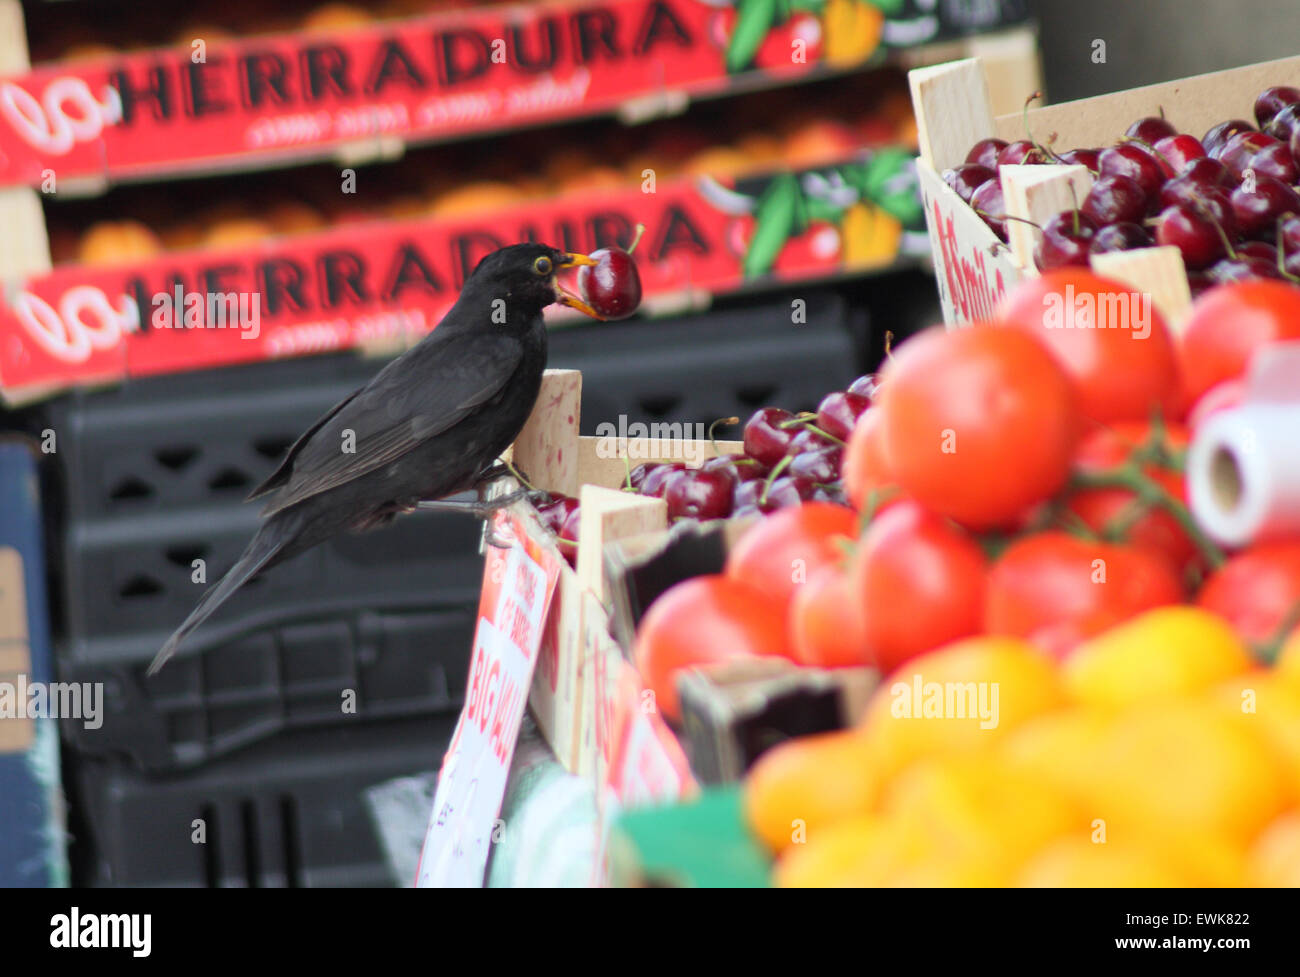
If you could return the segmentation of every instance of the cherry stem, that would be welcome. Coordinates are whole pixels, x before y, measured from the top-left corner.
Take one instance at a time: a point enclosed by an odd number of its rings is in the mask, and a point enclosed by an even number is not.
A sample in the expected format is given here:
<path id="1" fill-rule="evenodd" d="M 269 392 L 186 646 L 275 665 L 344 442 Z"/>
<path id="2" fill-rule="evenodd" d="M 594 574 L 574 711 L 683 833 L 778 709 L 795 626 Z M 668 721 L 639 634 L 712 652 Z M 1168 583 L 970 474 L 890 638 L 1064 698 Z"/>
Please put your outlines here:
<path id="1" fill-rule="evenodd" d="M 637 223 L 635 231 L 635 236 L 630 246 L 626 249 L 626 253 L 631 255 L 638 245 L 644 233 L 645 229 L 644 223 Z"/>
<path id="2" fill-rule="evenodd" d="M 717 426 L 722 425 L 734 425 L 739 423 L 739 417 L 734 416 L 732 417 L 715 419 L 711 424 L 708 430 L 708 436 L 716 456 L 721 456 L 722 452 L 720 451 L 716 442 L 714 433 Z"/>
<path id="3" fill-rule="evenodd" d="M 827 439 L 843 447 L 846 446 L 846 442 L 818 427 L 814 422 L 815 415 L 801 416 L 782 421 L 779 427 L 786 429 L 797 425 L 801 425 Z"/>
<path id="4" fill-rule="evenodd" d="M 1193 542 L 1211 569 L 1216 569 L 1225 562 L 1225 555 L 1205 534 L 1197 524 L 1184 504 L 1168 493 L 1162 485 L 1145 474 L 1136 463 L 1130 462 L 1107 471 L 1095 473 L 1079 472 L 1072 476 L 1071 484 L 1074 489 L 1124 489 L 1135 493 L 1139 500 L 1158 506 L 1170 514 Z"/>
<path id="5" fill-rule="evenodd" d="M 1080 235 L 1079 212 L 1079 205 L 1076 191 L 1073 181 L 1067 183 L 1072 198 L 1073 208 L 1073 230 L 1076 236 Z"/>
<path id="6" fill-rule="evenodd" d="M 789 466 L 793 459 L 792 455 L 785 455 L 773 468 L 767 477 L 764 484 L 764 488 L 759 500 L 760 505 L 766 504 L 769 491 L 774 481 L 785 468 Z"/>
<path id="7" fill-rule="evenodd" d="M 503 460 L 504 464 L 514 477 L 524 486 L 530 491 L 537 491 L 536 487 L 522 475 L 510 460 Z"/>
<path id="8" fill-rule="evenodd" d="M 1162 161 L 1172 172 L 1176 173 L 1176 168 L 1169 159 L 1152 145 L 1137 137 L 1125 136 L 1121 138 L 1121 142 L 1130 142 L 1138 145 L 1145 150 Z"/>
<path id="9" fill-rule="evenodd" d="M 1300 277 L 1289 272 L 1285 266 L 1285 257 L 1283 225 L 1284 221 L 1296 216 L 1289 212 L 1280 217 L 1277 222 L 1276 239 L 1277 263 L 1278 271 L 1285 279 L 1295 283 L 1300 283 Z"/>
<path id="10" fill-rule="evenodd" d="M 892 346 L 894 334 L 891 330 L 886 330 L 884 341 L 884 352 L 887 359 L 892 359 L 893 355 Z"/>
<path id="11" fill-rule="evenodd" d="M 1194 192 L 1191 197 L 1191 202 L 1198 213 L 1212 224 L 1225 247 L 1227 255 L 1235 261 L 1238 256 L 1221 224 L 1210 209 Z"/>
<path id="12" fill-rule="evenodd" d="M 631 471 L 630 460 L 629 456 L 625 454 L 623 458 L 625 465 L 625 482 L 623 490 L 631 492 L 635 491 L 630 481 Z"/>
<path id="13" fill-rule="evenodd" d="M 1035 140 L 1029 127 L 1028 113 L 1031 103 L 1042 98 L 1042 91 L 1035 91 L 1026 99 L 1022 111 L 1022 123 L 1028 141 L 1046 158 L 1054 158 L 1055 154 Z M 1029 158 L 1027 153 L 1025 159 Z"/>
<path id="14" fill-rule="evenodd" d="M 1027 224 L 1041 232 L 1044 230 L 1041 225 L 1033 221 L 1028 219 L 1007 214 L 1005 214 L 1000 217 L 994 217 L 995 220 L 1011 220 Z"/>

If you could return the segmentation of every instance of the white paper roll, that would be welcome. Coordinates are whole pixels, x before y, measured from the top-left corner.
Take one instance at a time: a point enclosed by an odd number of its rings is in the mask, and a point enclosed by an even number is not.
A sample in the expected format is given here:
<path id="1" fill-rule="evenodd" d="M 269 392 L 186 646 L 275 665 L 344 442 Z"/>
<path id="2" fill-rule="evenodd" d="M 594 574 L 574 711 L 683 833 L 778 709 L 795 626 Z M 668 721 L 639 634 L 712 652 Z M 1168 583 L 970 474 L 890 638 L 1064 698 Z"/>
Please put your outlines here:
<path id="1" fill-rule="evenodd" d="M 1213 414 L 1198 428 L 1187 457 L 1187 477 L 1190 507 L 1197 522 L 1215 541 L 1230 547 L 1243 546 L 1257 540 L 1300 535 L 1300 403 L 1255 403 Z"/>

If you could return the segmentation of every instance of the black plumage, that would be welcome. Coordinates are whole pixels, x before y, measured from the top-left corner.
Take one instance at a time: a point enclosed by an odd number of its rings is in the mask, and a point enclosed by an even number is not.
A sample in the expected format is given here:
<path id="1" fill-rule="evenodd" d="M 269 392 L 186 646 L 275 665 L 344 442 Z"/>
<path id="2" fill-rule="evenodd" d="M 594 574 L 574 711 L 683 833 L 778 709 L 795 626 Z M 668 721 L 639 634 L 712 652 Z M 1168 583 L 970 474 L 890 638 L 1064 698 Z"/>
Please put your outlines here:
<path id="1" fill-rule="evenodd" d="M 542 308 L 557 301 L 592 312 L 555 284 L 556 270 L 591 260 L 535 243 L 503 248 L 483 258 L 467 280 L 456 303 L 428 336 L 382 369 L 372 380 L 332 408 L 297 440 L 277 469 L 249 497 L 266 499 L 262 525 L 236 564 L 204 596 L 159 652 L 149 669 L 152 674 L 172 655 L 183 640 L 251 577 L 344 531 L 359 531 L 383 524 L 422 501 L 440 499 L 474 488 L 480 476 L 517 437 L 537 399 L 548 353 Z"/>

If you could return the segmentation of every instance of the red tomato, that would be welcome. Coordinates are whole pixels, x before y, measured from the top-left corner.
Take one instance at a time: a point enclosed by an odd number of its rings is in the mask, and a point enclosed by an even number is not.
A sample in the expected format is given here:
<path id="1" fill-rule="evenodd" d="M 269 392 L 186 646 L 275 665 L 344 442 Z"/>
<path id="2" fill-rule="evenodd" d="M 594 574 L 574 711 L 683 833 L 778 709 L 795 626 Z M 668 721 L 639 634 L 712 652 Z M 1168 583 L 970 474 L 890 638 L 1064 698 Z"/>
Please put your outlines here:
<path id="1" fill-rule="evenodd" d="M 904 342 L 882 371 L 879 400 L 885 461 L 904 494 L 974 529 L 1010 524 L 1027 507 L 1054 494 L 1066 482 L 1079 423 L 1075 389 L 1049 353 L 1036 341 L 1018 330 L 979 325 L 950 331 L 930 329 Z"/>
<path id="2" fill-rule="evenodd" d="M 876 493 L 876 509 L 880 509 L 885 490 L 893 484 L 884 456 L 880 409 L 870 406 L 858 417 L 843 457 L 842 475 L 847 495 L 854 507 L 860 511 L 865 511 L 871 502 L 872 491 Z"/>
<path id="3" fill-rule="evenodd" d="M 797 587 L 824 567 L 837 565 L 844 560 L 843 542 L 857 537 L 858 516 L 853 510 L 841 505 L 821 502 L 809 502 L 780 510 L 767 516 L 744 534 L 731 549 L 726 562 L 725 573 L 729 578 L 740 581 L 761 592 L 777 613 L 784 615 Z"/>
<path id="4" fill-rule="evenodd" d="M 1002 321 L 1033 336 L 1049 350 L 1080 391 L 1079 407 L 1083 415 L 1104 424 L 1124 420 L 1148 420 L 1156 408 L 1167 418 L 1180 416 L 1181 394 L 1175 346 L 1164 320 L 1149 302 L 1133 301 L 1133 288 L 1096 275 L 1084 268 L 1061 268 L 1022 282 L 1007 297 L 998 312 Z M 1081 320 L 1090 305 L 1093 318 Z"/>
<path id="5" fill-rule="evenodd" d="M 1132 524 L 1127 533 L 1127 541 L 1142 551 L 1164 554 L 1174 571 L 1180 571 L 1198 556 L 1196 546 L 1175 518 L 1164 509 L 1153 506 Z M 1125 463 L 1133 451 L 1145 444 L 1151 436 L 1151 424 L 1143 422 L 1124 422 L 1096 430 L 1082 442 L 1076 455 L 1075 467 L 1082 472 L 1103 472 Z M 1136 495 L 1130 489 L 1082 489 L 1070 495 L 1067 505 L 1094 531 L 1101 533 L 1111 521 L 1126 516 Z M 1144 473 L 1162 486 L 1172 496 L 1186 505 L 1186 489 L 1184 476 L 1174 468 L 1149 464 L 1144 467 Z M 1188 433 L 1181 425 L 1169 424 L 1165 426 L 1164 445 L 1173 452 L 1185 449 L 1188 443 Z"/>
<path id="6" fill-rule="evenodd" d="M 860 666 L 874 664 L 867 645 L 865 626 L 861 606 L 848 574 L 836 567 L 825 567 L 796 591 L 789 613 L 789 641 L 795 661 L 805 665 L 826 668 Z"/>
<path id="7" fill-rule="evenodd" d="M 982 550 L 966 533 L 912 500 L 897 503 L 878 515 L 864 533 L 852 565 L 852 588 L 862 609 L 866 645 L 881 669 L 887 671 L 906 660 L 948 642 L 975 633 L 979 627 L 985 587 L 986 563 Z"/>
<path id="8" fill-rule="evenodd" d="M 1261 346 L 1278 341 L 1300 338 L 1300 288 L 1285 282 L 1260 279 L 1252 279 L 1211 288 L 1198 299 L 1184 327 L 1181 344 L 1181 363 L 1187 404 L 1194 403 L 1215 384 L 1245 375 L 1252 354 Z"/>
<path id="9" fill-rule="evenodd" d="M 1243 639 L 1254 644 L 1264 644 L 1277 638 L 1284 623 L 1290 622 L 1289 615 L 1300 611 L 1300 541 L 1280 541 L 1254 545 L 1232 557 L 1208 578 L 1198 596 L 1197 603 L 1227 620 Z"/>
<path id="10" fill-rule="evenodd" d="M 653 603 L 642 620 L 636 637 L 634 658 L 647 688 L 653 691 L 660 711 L 671 720 L 680 721 L 680 706 L 675 680 L 679 670 L 697 665 L 765 655 L 787 655 L 784 615 L 764 595 L 737 581 L 718 575 L 708 575 L 689 579 L 670 588 Z"/>
<path id="11" fill-rule="evenodd" d="M 1059 656 L 1068 652 L 1081 640 L 1145 610 L 1183 600 L 1179 580 L 1163 557 L 1125 545 L 1092 542 L 1061 532 L 1049 531 L 1022 537 L 1007 548 L 991 569 L 982 623 L 987 633 L 1027 638 Z"/>

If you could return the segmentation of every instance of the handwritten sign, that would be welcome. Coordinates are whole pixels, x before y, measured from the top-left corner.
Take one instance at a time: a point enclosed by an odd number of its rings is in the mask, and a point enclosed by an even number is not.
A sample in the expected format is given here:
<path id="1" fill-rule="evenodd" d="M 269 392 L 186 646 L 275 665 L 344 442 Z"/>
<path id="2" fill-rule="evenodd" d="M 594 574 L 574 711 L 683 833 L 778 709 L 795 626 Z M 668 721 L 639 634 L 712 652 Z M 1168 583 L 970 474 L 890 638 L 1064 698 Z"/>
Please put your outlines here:
<path id="1" fill-rule="evenodd" d="M 466 698 L 449 750 L 445 754 L 417 875 L 417 887 L 481 887 L 522 718 L 559 569 L 555 561 L 530 541 L 515 517 L 498 512 L 493 531 L 499 540 L 511 542 L 508 548 L 491 547 L 486 562 Z"/>

